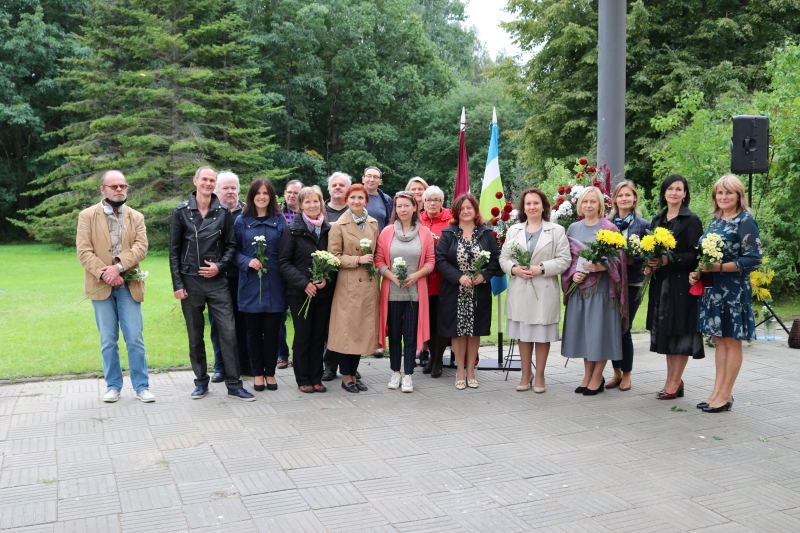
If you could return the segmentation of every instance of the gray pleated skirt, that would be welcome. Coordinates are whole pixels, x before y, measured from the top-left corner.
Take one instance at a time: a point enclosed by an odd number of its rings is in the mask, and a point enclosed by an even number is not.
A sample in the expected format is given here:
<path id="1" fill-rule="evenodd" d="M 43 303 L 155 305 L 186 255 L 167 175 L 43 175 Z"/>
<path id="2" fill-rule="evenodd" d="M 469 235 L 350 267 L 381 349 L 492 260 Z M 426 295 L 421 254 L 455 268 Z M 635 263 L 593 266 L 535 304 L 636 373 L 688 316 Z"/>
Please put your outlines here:
<path id="1" fill-rule="evenodd" d="M 536 343 L 555 342 L 560 341 L 558 323 L 542 325 L 543 324 L 529 324 L 507 319 L 506 330 L 509 338 L 516 339 L 522 342 L 532 342 Z"/>
<path id="2" fill-rule="evenodd" d="M 592 294 L 592 287 L 587 291 L 588 295 L 580 295 L 578 290 L 569 298 L 565 313 L 561 355 L 570 358 L 584 358 L 592 362 L 622 359 L 622 328 L 618 300 L 610 298 L 608 292 L 608 275 L 604 273 L 597 287 L 597 291 Z"/>

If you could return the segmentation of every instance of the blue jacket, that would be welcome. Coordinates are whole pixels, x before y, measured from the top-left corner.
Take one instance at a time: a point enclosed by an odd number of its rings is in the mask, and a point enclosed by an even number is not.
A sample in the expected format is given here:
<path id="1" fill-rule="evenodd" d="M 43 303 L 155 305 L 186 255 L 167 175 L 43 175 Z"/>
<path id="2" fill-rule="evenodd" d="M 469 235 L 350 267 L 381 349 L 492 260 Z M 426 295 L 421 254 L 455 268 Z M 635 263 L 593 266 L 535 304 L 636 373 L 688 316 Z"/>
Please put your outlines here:
<path id="1" fill-rule="evenodd" d="M 627 266 L 627 275 L 628 283 L 639 283 L 643 281 L 645 276 L 643 270 L 643 260 L 641 256 L 633 257 L 633 264 Z M 643 218 L 635 215 L 627 229 L 628 231 L 628 236 L 636 234 L 640 239 L 646 235 L 646 231 L 650 228 L 650 222 Z"/>
<path id="2" fill-rule="evenodd" d="M 239 215 L 234 224 L 236 243 L 235 263 L 239 270 L 238 297 L 239 311 L 249 313 L 283 313 L 286 308 L 286 286 L 278 264 L 278 256 L 279 242 L 287 225 L 283 213 L 279 214 L 262 222 L 250 216 Z M 250 261 L 256 257 L 253 243 L 255 236 L 265 236 L 267 245 L 265 250 L 268 271 L 259 279 L 257 271 L 249 267 Z M 261 285 L 261 302 L 259 305 L 259 281 Z"/>

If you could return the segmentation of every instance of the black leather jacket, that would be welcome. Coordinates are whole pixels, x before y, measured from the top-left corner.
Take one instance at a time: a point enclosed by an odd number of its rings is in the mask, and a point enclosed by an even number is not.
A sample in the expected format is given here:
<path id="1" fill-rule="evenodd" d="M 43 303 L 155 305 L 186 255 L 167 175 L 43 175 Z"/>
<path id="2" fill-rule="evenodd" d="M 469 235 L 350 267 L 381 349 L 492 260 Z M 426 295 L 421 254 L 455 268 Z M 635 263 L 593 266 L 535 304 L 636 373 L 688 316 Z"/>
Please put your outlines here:
<path id="1" fill-rule="evenodd" d="M 222 273 L 234 267 L 233 260 L 236 250 L 234 227 L 234 218 L 229 208 L 220 202 L 216 195 L 212 194 L 210 205 L 205 217 L 201 217 L 196 200 L 196 192 L 192 192 L 188 201 L 182 203 L 175 207 L 172 215 L 170 233 L 170 267 L 174 291 L 185 289 L 180 275 L 199 276 L 199 268 L 206 265 L 205 260 L 214 262 Z"/>

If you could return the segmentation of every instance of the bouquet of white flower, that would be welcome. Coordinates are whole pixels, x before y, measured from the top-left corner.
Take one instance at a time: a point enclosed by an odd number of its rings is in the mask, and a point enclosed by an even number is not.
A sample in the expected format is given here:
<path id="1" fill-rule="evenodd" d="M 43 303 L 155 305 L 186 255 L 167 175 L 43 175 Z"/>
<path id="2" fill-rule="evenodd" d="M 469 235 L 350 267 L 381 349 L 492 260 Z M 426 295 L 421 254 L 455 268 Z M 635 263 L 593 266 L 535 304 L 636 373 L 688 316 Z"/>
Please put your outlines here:
<path id="1" fill-rule="evenodd" d="M 360 240 L 359 244 L 362 254 L 367 255 L 374 254 L 374 250 L 372 248 L 372 240 L 364 238 Z M 372 264 L 366 264 L 365 267 L 368 273 L 371 278 L 377 278 L 379 273 L 376 267 Z"/>
<path id="2" fill-rule="evenodd" d="M 393 260 L 392 266 L 392 270 L 398 278 L 399 284 L 402 288 L 402 286 L 408 277 L 408 269 L 405 261 L 402 257 L 398 257 Z M 411 293 L 409 289 L 407 289 L 409 296 L 409 301 L 411 301 Z"/>
<path id="3" fill-rule="evenodd" d="M 252 244 L 255 250 L 255 256 L 263 267 L 257 271 L 259 279 L 259 304 L 261 304 L 262 294 L 262 286 L 261 281 L 264 274 L 268 272 L 268 260 L 265 254 L 266 244 L 265 236 L 255 236 Z"/>
<path id="4" fill-rule="evenodd" d="M 312 266 L 308 269 L 311 273 L 311 283 L 324 280 L 330 282 L 330 274 L 337 271 L 341 263 L 340 259 L 329 252 L 324 250 L 319 250 L 312 253 Z M 305 309 L 304 318 L 308 318 L 307 317 L 311 299 L 309 295 L 297 314 Z"/>
<path id="5" fill-rule="evenodd" d="M 490 251 L 482 250 L 478 255 L 474 262 L 472 270 L 468 270 L 465 274 L 472 279 L 480 275 L 489 262 L 491 256 Z M 471 296 L 474 289 L 472 286 L 469 290 L 463 290 L 459 298 L 459 304 Z"/>

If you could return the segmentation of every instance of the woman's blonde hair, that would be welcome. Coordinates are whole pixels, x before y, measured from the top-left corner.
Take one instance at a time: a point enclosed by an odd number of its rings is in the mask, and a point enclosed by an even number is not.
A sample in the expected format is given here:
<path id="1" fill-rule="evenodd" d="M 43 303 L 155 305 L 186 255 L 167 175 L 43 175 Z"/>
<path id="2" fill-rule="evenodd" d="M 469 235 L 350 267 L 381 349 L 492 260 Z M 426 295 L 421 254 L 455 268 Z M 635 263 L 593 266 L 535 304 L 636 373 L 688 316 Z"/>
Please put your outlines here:
<path id="1" fill-rule="evenodd" d="M 421 184 L 426 190 L 429 186 L 426 181 L 422 178 L 418 176 L 410 179 L 407 184 L 405 188 L 406 191 L 410 190 L 411 185 L 415 182 L 417 182 Z"/>
<path id="2" fill-rule="evenodd" d="M 744 211 L 751 212 L 745 193 L 744 186 L 737 176 L 730 174 L 725 174 L 715 182 L 712 192 L 712 201 L 713 207 L 711 214 L 716 217 L 720 217 L 723 213 L 716 201 L 716 192 L 721 189 L 737 193 L 738 199 L 738 211 Z"/>
<path id="3" fill-rule="evenodd" d="M 609 218 L 613 218 L 619 211 L 616 202 L 618 196 L 621 192 L 623 188 L 628 188 L 632 191 L 635 198 L 633 209 L 634 215 L 641 217 L 641 213 L 639 206 L 640 197 L 635 184 L 630 180 L 626 180 L 619 183 L 614 187 L 612 195 L 612 202 L 611 210 L 609 214 Z"/>
<path id="4" fill-rule="evenodd" d="M 599 217 L 601 218 L 605 217 L 605 202 L 604 197 L 602 191 L 597 187 L 591 186 L 585 188 L 580 194 L 577 201 L 577 212 L 578 216 L 584 216 L 582 208 L 582 203 L 584 199 L 590 192 L 594 192 L 597 196 L 599 204 Z"/>
<path id="5" fill-rule="evenodd" d="M 298 210 L 302 212 L 302 204 L 305 198 L 311 195 L 317 195 L 319 198 L 321 206 L 321 212 L 325 213 L 326 211 L 324 208 L 324 200 L 322 192 L 320 187 L 316 185 L 311 186 L 307 186 L 302 188 L 298 194 Z"/>

